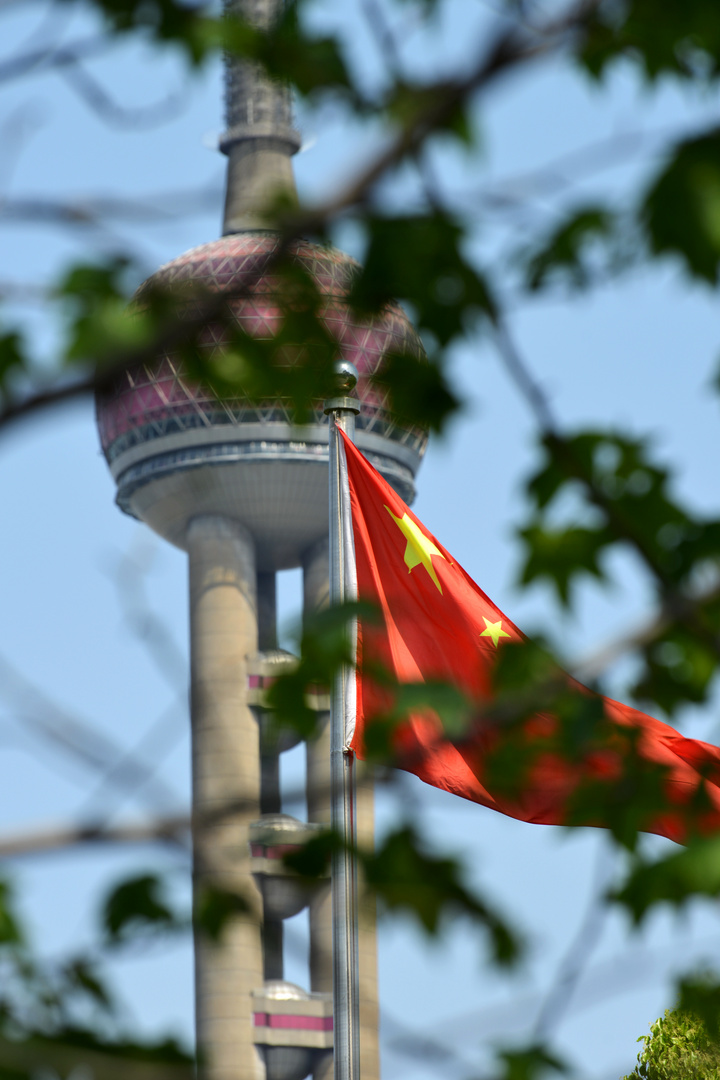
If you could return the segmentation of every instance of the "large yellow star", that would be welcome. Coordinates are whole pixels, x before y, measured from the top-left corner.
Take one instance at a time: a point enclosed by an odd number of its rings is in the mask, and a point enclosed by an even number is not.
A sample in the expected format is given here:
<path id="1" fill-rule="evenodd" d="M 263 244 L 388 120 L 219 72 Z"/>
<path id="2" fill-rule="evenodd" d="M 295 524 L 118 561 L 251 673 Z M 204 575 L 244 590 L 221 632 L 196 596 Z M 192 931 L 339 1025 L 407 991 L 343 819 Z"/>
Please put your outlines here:
<path id="1" fill-rule="evenodd" d="M 445 557 L 439 550 L 433 542 L 406 513 L 400 518 L 395 516 L 388 506 L 384 506 L 407 540 L 404 556 L 404 561 L 410 573 L 417 565 L 423 565 L 438 589 L 442 594 L 442 588 L 432 563 L 432 556 Z"/>
<path id="2" fill-rule="evenodd" d="M 492 639 L 493 645 L 497 648 L 500 637 L 510 637 L 510 634 L 502 629 L 502 619 L 492 623 L 487 617 L 483 617 L 486 626 L 485 630 L 480 633 L 480 637 L 488 637 Z"/>

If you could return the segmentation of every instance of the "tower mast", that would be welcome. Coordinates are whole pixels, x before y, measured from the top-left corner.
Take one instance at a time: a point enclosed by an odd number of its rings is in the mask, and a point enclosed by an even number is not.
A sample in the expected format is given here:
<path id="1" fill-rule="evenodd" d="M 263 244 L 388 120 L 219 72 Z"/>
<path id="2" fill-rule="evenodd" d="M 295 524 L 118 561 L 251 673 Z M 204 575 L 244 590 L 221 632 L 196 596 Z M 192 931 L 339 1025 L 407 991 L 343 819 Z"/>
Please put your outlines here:
<path id="1" fill-rule="evenodd" d="M 220 892 L 238 895 L 245 906 L 228 923 L 220 946 L 196 929 L 196 1026 L 201 1080 L 330 1080 L 333 1071 L 331 903 L 329 881 L 310 892 L 284 870 L 281 854 L 331 822 L 329 700 L 317 697 L 317 736 L 307 742 L 307 824 L 282 814 L 278 757 L 298 739 L 269 722 L 264 688 L 294 659 L 276 647 L 275 583 L 278 570 L 303 567 L 305 618 L 329 602 L 328 493 L 328 421 L 320 405 L 304 429 L 296 428 L 290 406 L 281 400 L 257 403 L 241 396 L 219 400 L 210 389 L 189 379 L 180 357 L 169 350 L 143 367 L 123 372 L 97 395 L 97 418 L 103 452 L 117 485 L 117 505 L 188 554 L 189 570 L 195 905 L 198 912 Z M 189 289 L 227 292 L 229 313 L 244 333 L 270 341 L 282 326 L 283 304 L 277 277 L 263 272 L 277 245 L 266 210 L 279 197 L 296 198 L 291 159 L 300 142 L 292 126 L 290 92 L 255 63 L 228 56 L 226 68 L 227 130 L 220 144 L 229 159 L 223 238 L 194 248 L 160 268 L 146 287 L 178 292 L 179 303 L 193 304 Z M 371 319 L 361 320 L 346 305 L 357 263 L 333 248 L 298 239 L 285 254 L 313 280 L 321 300 L 320 316 L 340 355 L 358 369 L 356 443 L 407 503 L 414 497 L 414 478 L 427 442 L 426 431 L 397 423 L 372 378 L 390 353 L 422 354 L 421 343 L 403 311 L 392 303 Z M 375 903 L 361 902 L 359 938 L 360 1011 L 360 1077 L 379 1080 Z M 309 905 L 310 943 L 308 990 L 286 982 L 283 969 L 283 921 Z M 226 0 L 226 10 L 267 31 L 282 0 Z M 357 778 L 357 838 L 362 847 L 373 843 L 373 791 L 370 777 Z M 199 351 L 212 353 L 228 339 L 225 325 L 206 326 Z"/>
<path id="2" fill-rule="evenodd" d="M 291 158 L 301 146 L 300 136 L 292 125 L 291 91 L 288 85 L 269 78 L 259 63 L 226 55 L 225 70 L 225 100 L 227 129 L 220 141 L 220 148 L 228 157 L 228 166 L 223 235 L 268 227 L 263 211 L 280 195 L 293 202 L 297 197 Z M 263 32 L 269 31 L 282 8 L 282 0 L 225 0 L 225 15 L 239 17 Z"/>

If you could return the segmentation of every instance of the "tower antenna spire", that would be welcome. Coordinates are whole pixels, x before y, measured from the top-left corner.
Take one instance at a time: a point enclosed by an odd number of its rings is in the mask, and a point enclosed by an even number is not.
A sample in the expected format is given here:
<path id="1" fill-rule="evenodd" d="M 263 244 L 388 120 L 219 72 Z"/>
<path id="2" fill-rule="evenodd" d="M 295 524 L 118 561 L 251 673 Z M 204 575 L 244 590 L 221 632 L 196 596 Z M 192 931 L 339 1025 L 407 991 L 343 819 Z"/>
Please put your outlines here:
<path id="1" fill-rule="evenodd" d="M 225 93 L 227 129 L 220 140 L 220 150 L 228 156 L 228 166 L 223 235 L 269 229 L 266 213 L 269 205 L 280 196 L 295 202 L 297 196 L 291 158 L 301 146 L 300 134 L 292 127 L 291 89 L 286 83 L 269 77 L 260 63 L 228 54 L 225 58 Z M 225 14 L 229 17 L 239 17 L 265 33 L 270 30 L 282 11 L 284 0 L 225 0 Z"/>

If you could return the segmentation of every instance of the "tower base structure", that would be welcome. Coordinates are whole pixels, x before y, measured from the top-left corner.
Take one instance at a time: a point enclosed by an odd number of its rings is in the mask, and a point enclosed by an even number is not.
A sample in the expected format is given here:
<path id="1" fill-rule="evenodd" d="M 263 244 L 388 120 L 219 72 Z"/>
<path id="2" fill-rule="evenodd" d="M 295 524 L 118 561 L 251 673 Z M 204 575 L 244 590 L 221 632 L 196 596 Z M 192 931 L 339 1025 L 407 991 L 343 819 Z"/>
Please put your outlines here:
<path id="1" fill-rule="evenodd" d="M 230 920 L 219 943 L 208 940 L 200 917 L 196 937 L 196 1020 L 201 1073 L 208 1080 L 302 1080 L 311 1073 L 315 1080 L 330 1080 L 333 1074 L 332 987 L 332 926 L 329 882 L 311 886 L 296 880 L 283 864 L 282 856 L 330 824 L 329 701 L 321 695 L 314 698 L 318 721 L 315 737 L 306 744 L 308 824 L 281 813 L 278 756 L 297 742 L 297 736 L 277 730 L 266 708 L 265 694 L 274 679 L 296 661 L 275 647 L 258 652 L 259 633 L 265 644 L 275 645 L 274 587 L 267 572 L 257 573 L 254 541 L 245 526 L 226 516 L 215 514 L 192 518 L 186 533 L 190 578 L 191 677 L 194 843 L 194 893 L 197 912 L 229 892 L 246 908 Z M 363 1080 L 379 1080 L 374 904 L 365 907 L 361 924 L 361 1058 Z M 282 921 L 308 906 L 310 924 L 309 991 L 284 981 Z M 314 544 L 304 557 L 304 608 L 306 616 L 328 604 L 328 542 Z M 360 843 L 372 844 L 374 793 L 368 776 L 360 786 L 358 808 Z"/>

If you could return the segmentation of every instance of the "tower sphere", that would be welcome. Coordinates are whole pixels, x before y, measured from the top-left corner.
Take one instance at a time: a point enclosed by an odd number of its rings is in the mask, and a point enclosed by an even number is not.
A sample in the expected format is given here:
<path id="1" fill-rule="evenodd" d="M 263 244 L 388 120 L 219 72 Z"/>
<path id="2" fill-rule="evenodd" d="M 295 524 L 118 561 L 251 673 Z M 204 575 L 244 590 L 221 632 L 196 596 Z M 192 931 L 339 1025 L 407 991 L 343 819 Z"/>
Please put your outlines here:
<path id="1" fill-rule="evenodd" d="M 188 523 L 198 515 L 218 514 L 238 520 L 254 537 L 259 570 L 277 570 L 299 565 L 306 549 L 326 535 L 328 526 L 327 462 L 328 458 L 328 421 L 319 402 L 309 425 L 295 426 L 288 407 L 279 400 L 255 405 L 244 398 L 220 399 L 185 376 L 181 363 L 168 352 L 151 365 L 124 372 L 97 399 L 97 419 L 103 451 L 117 484 L 117 505 L 183 549 Z M 424 429 L 398 423 L 389 413 L 386 392 L 370 381 L 389 352 L 424 354 L 420 340 L 400 306 L 390 304 L 378 315 L 364 320 L 350 311 L 345 300 L 358 264 L 339 250 L 300 240 L 291 246 L 290 259 L 310 274 L 321 297 L 320 317 L 340 348 L 338 373 L 356 367 L 360 377 L 354 391 L 359 401 L 355 442 L 406 502 L 414 496 L 414 478 L 428 438 Z M 145 283 L 166 289 L 195 285 L 214 292 L 245 289 L 245 295 L 230 300 L 231 313 L 246 333 L 264 339 L 276 335 L 284 319 L 279 302 L 282 280 L 264 271 L 276 247 L 276 237 L 270 232 L 239 232 L 195 248 L 162 267 Z M 222 328 L 208 326 L 204 348 L 212 351 L 222 346 Z"/>

